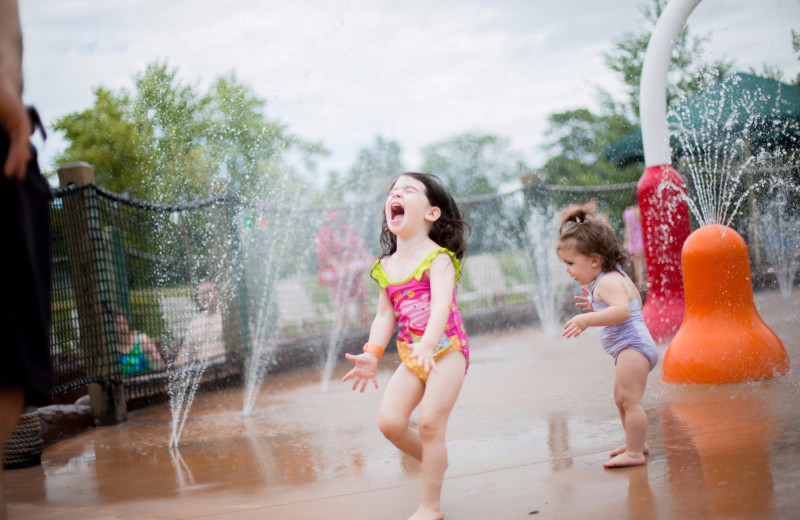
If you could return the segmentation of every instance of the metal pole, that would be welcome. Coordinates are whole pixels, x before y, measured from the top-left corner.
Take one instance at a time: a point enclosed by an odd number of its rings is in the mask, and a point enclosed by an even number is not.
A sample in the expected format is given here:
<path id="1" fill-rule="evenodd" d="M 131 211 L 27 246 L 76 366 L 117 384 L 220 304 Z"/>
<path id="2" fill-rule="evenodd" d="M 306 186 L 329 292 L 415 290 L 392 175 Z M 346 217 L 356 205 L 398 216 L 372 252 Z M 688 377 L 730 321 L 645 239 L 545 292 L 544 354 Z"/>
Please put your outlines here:
<path id="1" fill-rule="evenodd" d="M 659 19 L 649 41 L 644 60 L 640 88 L 640 111 L 646 169 L 638 185 L 638 197 L 642 223 L 648 281 L 648 295 L 643 311 L 644 320 L 655 340 L 662 343 L 671 339 L 680 327 L 684 312 L 684 295 L 681 268 L 681 249 L 690 232 L 690 224 L 685 182 L 672 166 L 666 115 L 666 78 L 675 41 L 682 31 L 688 17 L 700 0 L 673 0 L 666 7 Z"/>

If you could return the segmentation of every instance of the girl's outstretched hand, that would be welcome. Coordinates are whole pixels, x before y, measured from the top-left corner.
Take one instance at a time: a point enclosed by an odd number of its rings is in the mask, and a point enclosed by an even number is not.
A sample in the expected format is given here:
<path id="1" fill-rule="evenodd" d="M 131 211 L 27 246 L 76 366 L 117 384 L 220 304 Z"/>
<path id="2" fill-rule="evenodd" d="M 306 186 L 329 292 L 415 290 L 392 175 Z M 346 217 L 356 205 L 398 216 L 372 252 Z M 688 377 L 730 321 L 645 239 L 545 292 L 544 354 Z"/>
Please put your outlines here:
<path id="1" fill-rule="evenodd" d="M 354 355 L 349 353 L 345 353 L 346 359 L 355 363 L 355 367 L 350 370 L 343 378 L 342 381 L 346 381 L 352 378 L 355 378 L 353 383 L 352 390 L 355 390 L 361 384 L 360 392 L 363 393 L 369 380 L 372 380 L 375 388 L 379 387 L 376 379 L 376 375 L 379 358 L 372 353 L 366 352 L 358 355 Z"/>
<path id="2" fill-rule="evenodd" d="M 582 333 L 588 326 L 585 316 L 581 315 L 578 315 L 569 320 L 565 325 L 562 334 L 562 336 L 567 338 L 576 337 Z"/>
<path id="3" fill-rule="evenodd" d="M 582 286 L 582 291 L 587 296 L 575 296 L 575 301 L 577 299 L 576 306 L 582 308 L 583 312 L 589 312 L 594 310 L 589 299 L 589 290 Z"/>
<path id="4" fill-rule="evenodd" d="M 410 345 L 411 347 L 411 352 L 409 356 L 412 359 L 416 360 L 418 366 L 422 368 L 425 373 L 436 372 L 436 365 L 432 349 L 426 347 L 420 343 L 414 343 Z"/>

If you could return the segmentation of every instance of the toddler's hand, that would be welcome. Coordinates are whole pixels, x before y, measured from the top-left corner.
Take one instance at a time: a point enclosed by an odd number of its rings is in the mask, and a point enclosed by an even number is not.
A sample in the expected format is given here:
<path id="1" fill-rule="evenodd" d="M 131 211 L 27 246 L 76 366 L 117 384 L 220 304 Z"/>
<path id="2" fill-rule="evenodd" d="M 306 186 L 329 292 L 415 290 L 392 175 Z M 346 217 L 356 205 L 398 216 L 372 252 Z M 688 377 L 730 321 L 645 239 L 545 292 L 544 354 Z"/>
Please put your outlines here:
<path id="1" fill-rule="evenodd" d="M 348 372 L 341 381 L 346 381 L 351 378 L 355 378 L 352 388 L 353 391 L 361 384 L 360 392 L 363 393 L 368 382 L 372 379 L 375 389 L 379 387 L 376 379 L 376 375 L 378 363 L 378 357 L 371 353 L 366 352 L 358 355 L 346 353 L 345 355 L 346 359 L 355 363 L 355 367 Z"/>
<path id="2" fill-rule="evenodd" d="M 411 348 L 410 358 L 416 360 L 417 364 L 422 368 L 425 373 L 436 372 L 435 366 L 436 366 L 432 348 L 428 347 L 421 343 L 410 344 Z"/>
<path id="3" fill-rule="evenodd" d="M 585 317 L 581 315 L 574 317 L 568 321 L 565 325 L 563 331 L 561 335 L 567 338 L 576 337 L 582 333 L 588 326 L 585 320 Z"/>
<path id="4" fill-rule="evenodd" d="M 589 299 L 589 291 L 584 287 L 582 287 L 582 290 L 586 296 L 575 296 L 575 301 L 577 299 L 576 306 L 582 308 L 583 312 L 589 312 L 594 310 Z"/>

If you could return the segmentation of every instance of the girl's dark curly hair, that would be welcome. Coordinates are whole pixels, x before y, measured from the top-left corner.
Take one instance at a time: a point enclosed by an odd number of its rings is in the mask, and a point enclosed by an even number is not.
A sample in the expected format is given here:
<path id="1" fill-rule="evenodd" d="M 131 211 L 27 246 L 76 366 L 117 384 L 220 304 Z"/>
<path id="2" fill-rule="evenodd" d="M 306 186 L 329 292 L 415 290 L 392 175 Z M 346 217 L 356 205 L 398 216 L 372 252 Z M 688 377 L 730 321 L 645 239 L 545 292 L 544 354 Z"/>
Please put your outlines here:
<path id="1" fill-rule="evenodd" d="M 430 205 L 440 209 L 441 215 L 434 223 L 430 231 L 429 236 L 435 243 L 453 252 L 460 261 L 466 250 L 466 238 L 469 233 L 470 229 L 455 201 L 437 176 L 431 174 L 414 172 L 405 172 L 393 179 L 390 185 L 390 191 L 400 177 L 407 176 L 421 182 L 425 187 L 425 192 Z M 385 215 L 382 209 L 383 216 L 380 242 L 382 250 L 380 258 L 388 257 L 395 252 L 397 247 L 396 238 L 389 230 Z"/>
<path id="2" fill-rule="evenodd" d="M 628 261 L 628 256 L 624 249 L 621 241 L 606 222 L 595 213 L 591 205 L 574 205 L 568 207 L 562 212 L 557 249 L 559 251 L 573 248 L 580 253 L 587 256 L 599 255 L 603 261 L 602 267 L 604 271 L 614 270 L 616 264 L 625 265 Z"/>

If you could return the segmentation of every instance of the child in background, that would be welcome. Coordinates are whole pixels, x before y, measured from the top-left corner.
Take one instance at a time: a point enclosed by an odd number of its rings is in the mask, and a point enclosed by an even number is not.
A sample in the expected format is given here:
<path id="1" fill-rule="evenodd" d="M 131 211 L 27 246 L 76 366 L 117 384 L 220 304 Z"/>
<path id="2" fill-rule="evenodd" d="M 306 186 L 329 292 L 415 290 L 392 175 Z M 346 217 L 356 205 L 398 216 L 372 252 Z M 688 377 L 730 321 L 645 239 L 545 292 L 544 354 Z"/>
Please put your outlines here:
<path id="1" fill-rule="evenodd" d="M 620 266 L 627 258 L 618 238 L 610 227 L 598 219 L 590 206 L 571 206 L 562 214 L 557 251 L 560 258 L 566 265 L 566 271 L 582 286 L 592 285 L 590 289 L 582 288 L 587 297 L 576 297 L 578 306 L 583 308 L 584 313 L 574 317 L 565 324 L 562 335 L 568 338 L 575 337 L 591 326 L 600 327 L 600 337 L 603 348 L 615 358 L 616 372 L 614 387 L 614 399 L 619 411 L 625 433 L 625 444 L 610 453 L 612 458 L 603 465 L 608 468 L 642 465 L 649 450 L 645 442 L 647 419 L 641 403 L 649 372 L 657 365 L 658 353 L 655 344 L 643 321 L 641 311 L 642 303 L 639 291 Z"/>
<path id="2" fill-rule="evenodd" d="M 143 332 L 131 329 L 126 314 L 119 312 L 114 312 L 114 324 L 117 341 L 118 356 L 122 374 L 127 375 L 137 375 L 153 370 L 162 370 L 164 366 L 157 348 L 151 339 Z"/>
<path id="3" fill-rule="evenodd" d="M 372 269 L 372 276 L 381 287 L 377 310 L 363 354 L 346 354 L 346 358 L 356 364 L 344 377 L 343 382 L 353 378 L 353 391 L 359 386 L 362 393 L 370 379 L 377 389 L 376 373 L 378 362 L 398 323 L 397 349 L 402 362 L 389 380 L 379 412 L 379 429 L 392 443 L 405 453 L 422 462 L 422 489 L 418 508 L 411 519 L 443 519 L 440 498 L 444 474 L 448 464 L 445 432 L 448 419 L 459 393 L 468 367 L 469 345 L 456 302 L 456 281 L 459 277 L 459 265 L 466 248 L 465 235 L 468 228 L 454 200 L 434 175 L 405 172 L 394 181 L 385 204 L 381 238 L 383 253 Z M 419 431 L 409 428 L 410 415 L 420 406 Z"/>
<path id="4" fill-rule="evenodd" d="M 634 192 L 633 199 L 633 205 L 629 206 L 623 211 L 624 233 L 624 241 L 625 247 L 631 258 L 633 266 L 634 278 L 635 284 L 639 290 L 645 289 L 646 285 L 643 237 L 640 210 Z"/>
<path id="5" fill-rule="evenodd" d="M 324 213 L 325 222 L 320 228 L 316 237 L 316 247 L 319 265 L 319 282 L 328 288 L 339 317 L 339 322 L 343 325 L 348 323 L 350 303 L 355 303 L 357 318 L 356 326 L 365 327 L 370 318 L 369 297 L 363 277 L 364 271 L 374 263 L 374 257 L 369 252 L 357 230 L 341 217 L 338 211 L 330 210 Z"/>

